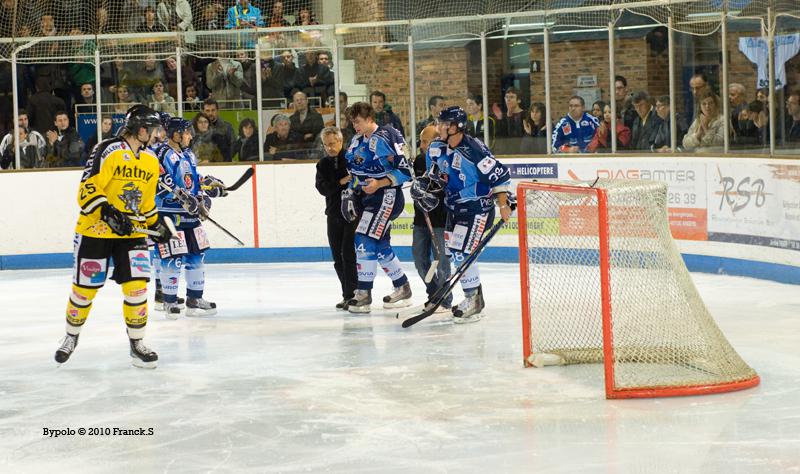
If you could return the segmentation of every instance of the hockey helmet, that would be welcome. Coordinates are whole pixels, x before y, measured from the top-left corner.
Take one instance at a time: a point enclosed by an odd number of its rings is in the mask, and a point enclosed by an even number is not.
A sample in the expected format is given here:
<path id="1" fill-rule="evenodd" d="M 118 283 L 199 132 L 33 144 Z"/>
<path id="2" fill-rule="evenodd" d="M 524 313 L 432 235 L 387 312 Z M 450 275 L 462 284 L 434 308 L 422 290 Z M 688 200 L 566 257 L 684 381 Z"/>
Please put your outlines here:
<path id="1" fill-rule="evenodd" d="M 444 123 L 448 123 L 456 126 L 458 131 L 461 132 L 465 131 L 467 120 L 467 114 L 460 106 L 451 106 L 442 110 L 437 118 L 438 121 Z"/>
<path id="2" fill-rule="evenodd" d="M 169 113 L 163 112 L 159 112 L 159 115 L 162 127 L 166 130 L 168 128 L 171 117 L 172 118 Z"/>
<path id="3" fill-rule="evenodd" d="M 191 129 L 192 123 L 189 121 L 179 117 L 173 117 L 169 119 L 167 126 L 166 124 L 167 137 L 171 139 L 175 133 L 181 133 Z"/>
<path id="4" fill-rule="evenodd" d="M 161 119 L 158 112 L 144 105 L 138 104 L 131 107 L 127 112 L 125 118 L 125 129 L 132 133 L 137 133 L 140 128 L 144 127 L 149 128 L 161 126 Z"/>

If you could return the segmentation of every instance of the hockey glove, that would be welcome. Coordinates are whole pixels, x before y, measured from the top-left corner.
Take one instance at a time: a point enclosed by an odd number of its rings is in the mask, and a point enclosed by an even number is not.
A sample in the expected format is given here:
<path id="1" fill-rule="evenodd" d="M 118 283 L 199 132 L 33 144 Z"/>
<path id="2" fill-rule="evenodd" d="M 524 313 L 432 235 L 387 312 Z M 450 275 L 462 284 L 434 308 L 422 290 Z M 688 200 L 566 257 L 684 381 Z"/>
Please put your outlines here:
<path id="1" fill-rule="evenodd" d="M 426 212 L 430 212 L 439 205 L 440 198 L 433 193 L 441 190 L 436 183 L 434 183 L 428 176 L 422 176 L 414 181 L 410 189 L 410 194 L 414 202 L 418 207 Z"/>
<path id="2" fill-rule="evenodd" d="M 129 236 L 133 231 L 133 225 L 129 217 L 121 211 L 109 203 L 106 202 L 101 205 L 101 218 L 109 227 L 113 233 L 122 236 Z"/>
<path id="3" fill-rule="evenodd" d="M 160 215 L 159 215 L 156 222 L 149 229 L 159 233 L 155 236 L 149 236 L 153 241 L 159 244 L 167 243 L 173 235 L 173 231 L 165 220 L 170 218 L 164 218 Z"/>
<path id="4" fill-rule="evenodd" d="M 228 192 L 225 187 L 225 184 L 219 179 L 209 175 L 207 175 L 202 178 L 201 183 L 202 188 L 207 195 L 212 198 L 223 197 L 227 196 Z"/>
<path id="5" fill-rule="evenodd" d="M 198 208 L 199 206 L 198 212 L 201 219 L 204 220 L 208 218 L 212 204 L 211 198 L 205 193 L 202 193 L 197 196 L 198 202 Z"/>
<path id="6" fill-rule="evenodd" d="M 354 222 L 359 216 L 360 212 L 360 208 L 356 194 L 350 187 L 341 192 L 341 212 L 344 219 L 348 222 Z"/>
<path id="7" fill-rule="evenodd" d="M 195 215 L 195 216 L 199 214 L 199 203 L 196 197 L 192 195 L 184 189 L 176 187 L 173 191 L 174 196 L 180 203 L 183 208 L 190 214 Z"/>

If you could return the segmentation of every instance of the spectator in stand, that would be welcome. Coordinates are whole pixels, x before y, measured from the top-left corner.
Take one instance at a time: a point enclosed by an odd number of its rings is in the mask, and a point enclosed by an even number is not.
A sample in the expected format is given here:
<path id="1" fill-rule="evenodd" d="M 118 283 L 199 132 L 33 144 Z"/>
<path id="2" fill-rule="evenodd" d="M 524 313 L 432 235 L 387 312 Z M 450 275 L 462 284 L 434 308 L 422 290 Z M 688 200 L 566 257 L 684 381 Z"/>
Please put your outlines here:
<path id="1" fill-rule="evenodd" d="M 631 129 L 635 120 L 637 115 L 630 98 L 627 79 L 624 76 L 618 75 L 615 78 L 615 94 L 616 108 L 622 118 L 624 124 L 627 128 Z"/>
<path id="2" fill-rule="evenodd" d="M 485 122 L 483 112 L 483 97 L 479 94 L 474 94 L 466 99 L 466 111 L 468 114 L 468 119 L 466 127 L 466 134 L 478 139 L 482 142 L 484 141 L 484 126 Z M 489 130 L 489 144 L 486 145 L 491 148 L 494 144 L 496 130 L 494 117 L 488 116 Z"/>
<path id="3" fill-rule="evenodd" d="M 170 96 L 177 99 L 178 95 L 177 86 L 177 62 L 175 57 L 169 57 L 164 60 L 163 71 L 166 88 L 166 93 Z M 181 60 L 181 73 L 183 86 L 186 87 L 195 83 L 196 78 L 192 59 L 188 56 L 184 56 Z"/>
<path id="4" fill-rule="evenodd" d="M 285 99 L 283 89 L 282 78 L 275 74 L 276 70 L 276 63 L 274 58 L 264 58 L 264 53 L 262 53 L 261 68 L 261 77 L 262 99 L 267 100 L 265 107 L 275 108 L 280 101 L 279 99 Z M 253 88 L 250 93 L 255 97 L 257 91 Z M 253 84 L 255 84 L 255 77 L 253 77 Z M 253 76 L 255 76 L 255 71 L 253 68 Z"/>
<path id="5" fill-rule="evenodd" d="M 785 142 L 796 148 L 796 147 L 800 146 L 800 89 L 798 89 L 789 93 L 789 94 L 786 100 L 787 116 L 787 120 L 785 130 Z"/>
<path id="6" fill-rule="evenodd" d="M 241 64 L 243 77 L 241 87 L 241 98 L 246 101 L 250 102 L 246 105 L 252 110 L 256 110 L 256 100 L 257 96 L 255 63 L 250 56 L 248 51 L 244 50 L 240 50 L 236 52 L 236 60 Z"/>
<path id="7" fill-rule="evenodd" d="M 86 158 L 84 154 L 84 144 L 81 138 L 75 129 L 70 126 L 68 113 L 62 110 L 56 113 L 54 123 L 55 127 L 47 131 L 47 137 L 48 145 L 46 157 L 47 167 L 75 167 L 84 165 Z"/>
<path id="8" fill-rule="evenodd" d="M 80 85 L 79 94 L 76 98 L 75 104 L 77 113 L 96 113 L 96 100 L 93 83 L 85 83 Z"/>
<path id="9" fill-rule="evenodd" d="M 116 86 L 115 93 L 116 95 L 114 107 L 113 109 L 114 113 L 121 113 L 123 114 L 138 100 L 129 94 L 129 90 L 127 84 L 121 84 Z"/>
<path id="10" fill-rule="evenodd" d="M 417 132 L 421 132 L 427 125 L 434 124 L 439 114 L 446 106 L 444 97 L 438 95 L 434 95 L 428 99 L 429 116 L 416 124 L 416 128 Z"/>
<path id="11" fill-rule="evenodd" d="M 108 10 L 104 5 L 100 5 L 94 10 L 96 11 L 95 20 L 91 31 L 97 34 L 102 34 L 115 33 L 114 29 L 110 27 Z"/>
<path id="12" fill-rule="evenodd" d="M 197 88 L 194 84 L 190 84 L 186 86 L 184 95 L 183 99 L 184 103 L 184 110 L 197 111 L 201 109 L 202 105 L 197 92 Z"/>
<path id="13" fill-rule="evenodd" d="M 604 110 L 606 105 L 607 105 L 604 101 L 600 100 L 593 103 L 592 108 L 591 115 L 598 119 L 598 121 L 602 121 L 604 116 Z"/>
<path id="14" fill-rule="evenodd" d="M 303 92 L 309 97 L 320 97 L 323 107 L 328 101 L 328 95 L 332 88 L 334 80 L 333 73 L 329 67 L 318 62 L 318 53 L 314 51 L 307 51 L 305 54 L 306 60 L 305 64 L 300 68 L 299 73 L 302 83 L 301 83 Z"/>
<path id="15" fill-rule="evenodd" d="M 548 141 L 546 119 L 546 105 L 540 102 L 534 102 L 524 116 L 523 123 L 524 134 L 521 143 L 520 152 L 523 154 L 546 154 Z"/>
<path id="16" fill-rule="evenodd" d="M 103 115 L 101 119 L 101 125 L 102 141 L 113 137 L 113 118 L 109 115 Z M 85 151 L 84 152 L 85 156 L 90 156 L 92 151 L 98 142 L 97 133 L 92 133 L 87 142 Z"/>
<path id="17" fill-rule="evenodd" d="M 126 63 L 123 67 L 123 74 L 121 80 L 129 87 L 129 93 L 133 96 L 134 100 L 142 100 L 150 94 L 152 85 L 159 81 L 164 81 L 164 77 L 161 62 L 156 60 L 155 54 L 148 54 L 143 62 L 136 62 Z"/>
<path id="18" fill-rule="evenodd" d="M 239 136 L 234 145 L 234 156 L 238 157 L 238 161 L 259 161 L 259 143 L 256 131 L 256 125 L 254 120 L 250 118 L 245 118 L 240 122 L 239 129 Z"/>
<path id="19" fill-rule="evenodd" d="M 702 73 L 695 73 L 690 79 L 689 83 L 690 89 L 693 99 L 693 109 L 692 120 L 696 119 L 700 110 L 699 97 L 711 92 L 708 79 L 706 75 Z"/>
<path id="20" fill-rule="evenodd" d="M 746 88 L 741 84 L 737 83 L 733 83 L 728 86 L 729 109 L 730 117 L 730 130 L 735 138 L 739 124 L 738 123 L 740 119 L 745 120 L 747 119 L 747 111 Z"/>
<path id="21" fill-rule="evenodd" d="M 71 110 L 72 106 L 72 95 L 69 90 L 69 86 L 67 82 L 66 65 L 59 62 L 49 62 L 35 65 L 35 74 L 36 78 L 43 77 L 49 80 L 50 89 L 54 95 L 60 98 L 64 101 L 66 108 L 63 110 Z M 57 58 L 65 55 L 67 48 L 62 48 L 63 41 L 53 38 L 60 34 L 55 25 L 54 15 L 49 14 L 45 14 L 41 16 L 41 20 L 37 34 L 48 38 L 37 46 L 37 54 L 52 58 Z"/>
<path id="22" fill-rule="evenodd" d="M 15 147 L 18 144 L 20 152 L 20 161 L 21 169 L 40 167 L 40 158 L 35 144 L 30 141 L 29 136 L 30 131 L 24 127 L 19 127 L 19 135 L 17 140 L 13 139 L 13 130 L 5 137 L 0 145 L 0 169 L 16 169 L 16 160 Z"/>
<path id="23" fill-rule="evenodd" d="M 661 120 L 653 136 L 651 144 L 651 152 L 667 153 L 672 152 L 671 143 L 671 129 L 670 98 L 667 94 L 656 99 L 655 110 Z M 677 135 L 676 140 L 676 145 L 677 151 L 682 151 L 682 142 L 688 128 L 685 120 L 681 114 L 676 112 Z"/>
<path id="24" fill-rule="evenodd" d="M 654 139 L 654 135 L 661 121 L 655 110 L 651 103 L 651 99 L 648 93 L 644 91 L 639 91 L 634 94 L 632 100 L 635 109 L 637 113 L 637 117 L 634 121 L 633 129 L 631 130 L 632 136 L 630 147 L 631 150 L 643 150 L 650 151 Z"/>
<path id="25" fill-rule="evenodd" d="M 241 86 L 243 82 L 243 76 L 242 65 L 237 61 L 227 58 L 218 58 L 207 66 L 206 71 L 206 85 L 211 91 L 212 96 L 216 101 L 241 100 Z"/>
<path id="26" fill-rule="evenodd" d="M 522 108 L 522 98 L 521 93 L 518 89 L 511 87 L 506 90 L 504 97 L 506 108 L 505 115 L 502 111 L 499 106 L 494 106 L 493 111 L 497 119 L 497 154 L 514 154 L 518 152 L 524 131 L 522 123 L 526 112 Z"/>
<path id="27" fill-rule="evenodd" d="M 314 17 L 314 16 L 310 9 L 306 7 L 301 7 L 298 12 L 296 21 L 294 26 L 302 26 L 317 25 L 319 24 Z"/>
<path id="28" fill-rule="evenodd" d="M 210 125 L 211 123 L 209 117 L 205 114 L 201 112 L 196 115 L 192 121 L 193 127 L 193 137 L 191 143 L 191 149 L 195 154 L 199 163 L 218 162 L 225 161 L 219 147 L 219 136 L 215 135 Z"/>
<path id="29" fill-rule="evenodd" d="M 603 120 L 599 125 L 592 140 L 585 150 L 590 153 L 609 153 L 612 149 L 612 136 L 611 132 L 612 126 L 612 119 L 611 106 L 607 104 L 604 108 L 604 113 Z M 618 149 L 627 147 L 630 143 L 631 139 L 631 131 L 624 123 L 618 110 L 617 115 L 616 130 Z"/>
<path id="30" fill-rule="evenodd" d="M 154 83 L 152 87 L 152 93 L 148 100 L 150 107 L 155 111 L 168 113 L 172 115 L 177 115 L 177 109 L 175 99 L 166 93 L 163 81 L 159 80 Z"/>
<path id="31" fill-rule="evenodd" d="M 176 3 L 175 0 L 158 0 L 157 11 L 157 17 L 159 23 L 165 31 L 174 31 L 177 23 L 177 18 L 175 12 Z M 154 0 L 147 0 L 152 1 Z"/>
<path id="32" fill-rule="evenodd" d="M 282 27 L 291 26 L 288 22 L 284 17 L 283 2 L 278 0 L 273 3 L 271 14 L 266 26 L 269 27 Z"/>
<path id="33" fill-rule="evenodd" d="M 690 151 L 705 151 L 712 147 L 719 147 L 723 145 L 724 139 L 724 118 L 721 113 L 719 97 L 712 93 L 709 88 L 699 96 L 700 110 L 697 117 L 691 125 L 683 140 L 683 148 Z"/>
<path id="34" fill-rule="evenodd" d="M 309 107 L 307 96 L 301 91 L 297 91 L 293 97 L 293 107 L 295 111 L 290 118 L 291 130 L 303 137 L 303 141 L 307 144 L 313 143 L 317 136 L 324 126 L 323 119 L 321 115 L 315 110 Z"/>
<path id="35" fill-rule="evenodd" d="M 349 147 L 351 141 L 356 132 L 346 112 L 348 107 L 348 95 L 343 91 L 339 93 L 339 101 L 340 123 L 341 127 L 340 130 L 343 136 L 345 148 Z M 335 125 L 335 120 L 333 120 L 331 125 Z"/>
<path id="36" fill-rule="evenodd" d="M 236 4 L 228 10 L 225 26 L 226 29 L 235 29 L 239 30 L 254 29 L 264 26 L 260 9 L 250 4 L 250 0 L 236 0 Z M 254 48 L 256 39 L 255 34 L 250 34 L 238 35 L 238 33 L 233 47 L 250 49 Z"/>
<path id="37" fill-rule="evenodd" d="M 36 84 L 37 93 L 31 96 L 28 100 L 28 116 L 30 120 L 31 127 L 36 131 L 43 135 L 52 128 L 55 118 L 56 112 L 66 110 L 66 104 L 62 99 L 52 94 L 49 77 L 36 77 Z"/>
<path id="38" fill-rule="evenodd" d="M 283 96 L 287 99 L 291 100 L 295 91 L 300 89 L 302 81 L 299 71 L 294 62 L 294 56 L 291 51 L 285 50 L 280 55 L 280 60 L 276 60 L 272 75 L 273 79 L 276 83 L 281 85 Z"/>
<path id="39" fill-rule="evenodd" d="M 343 217 L 341 211 L 341 192 L 346 189 L 351 179 L 346 166 L 345 151 L 346 147 L 340 130 L 335 127 L 326 127 L 321 133 L 324 155 L 316 164 L 315 186 L 319 193 L 325 197 L 325 212 L 327 223 L 327 233 L 329 245 L 334 262 L 334 268 L 340 283 L 343 300 L 335 305 L 336 309 L 347 310 L 347 303 L 353 297 L 357 284 L 356 260 L 354 238 L 357 222 L 347 222 Z"/>
<path id="40" fill-rule="evenodd" d="M 220 8 L 222 8 L 221 4 L 213 3 L 205 6 L 202 12 L 199 29 L 207 31 L 220 30 L 224 25 L 224 21 L 220 19 Z"/>
<path id="41" fill-rule="evenodd" d="M 756 100 L 749 103 L 746 110 L 746 116 L 738 121 L 738 130 L 733 142 L 737 145 L 748 146 L 763 146 L 769 144 L 769 136 L 768 115 L 762 102 Z"/>
<path id="42" fill-rule="evenodd" d="M 137 27 L 136 32 L 143 33 L 150 33 L 163 32 L 167 31 L 164 25 L 156 21 L 156 11 L 154 7 L 149 4 L 145 9 L 144 13 L 144 17 L 142 21 Z"/>
<path id="43" fill-rule="evenodd" d="M 371 105 L 375 112 L 375 121 L 379 126 L 384 125 L 391 125 L 403 135 L 405 134 L 400 118 L 392 111 L 391 106 L 386 103 L 386 96 L 383 92 L 375 90 L 370 95 L 370 99 Z"/>
<path id="44" fill-rule="evenodd" d="M 451 266 L 449 256 L 445 249 L 445 227 L 447 219 L 447 211 L 444 204 L 445 198 L 444 188 L 433 194 L 439 197 L 439 203 L 428 214 L 434 236 L 432 236 L 423 210 L 414 203 L 414 212 L 412 236 L 412 251 L 415 268 L 423 282 L 429 271 L 432 264 L 432 256 L 438 253 L 438 261 L 436 273 L 429 283 L 425 283 L 429 301 L 436 292 L 451 276 Z M 427 161 L 426 157 L 430 144 L 439 137 L 435 124 L 430 124 L 421 129 L 419 140 L 419 151 L 413 162 L 413 171 L 416 178 L 423 176 L 427 170 Z M 445 298 L 440 307 L 442 313 L 449 311 L 452 303 L 452 293 Z M 438 111 L 434 116 L 438 118 Z"/>
<path id="45" fill-rule="evenodd" d="M 766 88 L 761 88 L 757 90 L 756 99 L 756 100 L 760 101 L 766 105 L 768 105 L 769 99 L 769 90 Z"/>
<path id="46" fill-rule="evenodd" d="M 303 140 L 303 136 L 291 129 L 289 116 L 278 114 L 274 117 L 272 122 L 274 130 L 266 136 L 264 145 L 265 155 L 265 160 L 280 160 L 284 158 L 297 158 L 297 150 L 305 147 Z"/>
<path id="47" fill-rule="evenodd" d="M 319 82 L 323 84 L 327 84 L 327 88 L 326 92 L 330 105 L 333 106 L 333 100 L 335 84 L 335 73 L 332 68 L 330 53 L 323 51 L 318 53 L 317 61 L 322 67 L 326 68 L 327 72 L 324 72 L 324 77 Z"/>
<path id="48" fill-rule="evenodd" d="M 584 112 L 585 102 L 583 98 L 579 96 L 572 96 L 569 100 L 569 113 L 554 127 L 552 141 L 552 147 L 553 153 L 583 153 L 592 140 L 599 125 L 597 119 L 589 114 Z"/>
<path id="49" fill-rule="evenodd" d="M 219 148 L 224 161 L 228 162 L 232 161 L 232 151 L 235 139 L 232 125 L 219 117 L 219 104 L 214 98 L 208 98 L 203 103 L 203 112 L 209 120 L 214 142 Z"/>
<path id="50" fill-rule="evenodd" d="M 36 147 L 36 154 L 39 158 L 39 160 L 43 159 L 47 151 L 47 142 L 42 134 L 32 129 L 31 130 L 28 112 L 24 109 L 20 109 L 18 115 L 19 119 L 18 120 L 19 127 L 28 130 L 26 140 Z M 5 150 L 8 142 L 12 140 L 12 134 L 8 133 L 4 137 L 0 146 L 0 150 Z"/>
<path id="51" fill-rule="evenodd" d="M 67 79 L 69 83 L 70 97 L 73 104 L 86 103 L 81 96 L 82 92 L 81 87 L 86 84 L 92 85 L 92 100 L 94 93 L 95 69 L 93 64 L 80 60 L 77 62 L 71 62 L 67 64 L 66 69 Z M 69 52 L 75 57 L 93 57 L 95 49 L 95 42 L 90 40 L 77 40 L 72 42 L 73 49 Z M 78 28 L 74 28 L 68 33 L 72 36 L 77 36 L 84 35 L 84 32 Z M 84 107 L 82 111 L 89 112 L 90 108 Z"/>

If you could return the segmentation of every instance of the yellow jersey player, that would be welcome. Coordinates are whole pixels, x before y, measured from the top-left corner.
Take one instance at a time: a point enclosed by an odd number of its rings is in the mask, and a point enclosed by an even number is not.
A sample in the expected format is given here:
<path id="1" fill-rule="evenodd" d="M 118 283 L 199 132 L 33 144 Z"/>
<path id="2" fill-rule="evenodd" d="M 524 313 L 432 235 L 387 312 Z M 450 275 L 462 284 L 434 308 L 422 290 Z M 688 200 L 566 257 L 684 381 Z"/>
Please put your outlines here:
<path id="1" fill-rule="evenodd" d="M 81 329 L 86 320 L 96 293 L 105 284 L 110 258 L 114 261 L 114 269 L 111 278 L 121 285 L 124 298 L 122 309 L 130 342 L 130 353 L 134 367 L 156 368 L 158 355 L 142 343 L 148 315 L 147 304 L 147 285 L 150 273 L 150 258 L 143 230 L 147 228 L 159 234 L 151 238 L 159 242 L 169 241 L 170 232 L 157 213 L 155 197 L 159 175 L 158 159 L 145 147 L 154 129 L 161 126 L 158 113 L 143 105 L 135 105 L 128 110 L 121 136 L 105 140 L 96 146 L 85 166 L 78 192 L 78 202 L 81 209 L 75 233 L 72 291 L 66 308 L 66 335 L 55 355 L 58 364 L 66 362 L 76 347 Z"/>

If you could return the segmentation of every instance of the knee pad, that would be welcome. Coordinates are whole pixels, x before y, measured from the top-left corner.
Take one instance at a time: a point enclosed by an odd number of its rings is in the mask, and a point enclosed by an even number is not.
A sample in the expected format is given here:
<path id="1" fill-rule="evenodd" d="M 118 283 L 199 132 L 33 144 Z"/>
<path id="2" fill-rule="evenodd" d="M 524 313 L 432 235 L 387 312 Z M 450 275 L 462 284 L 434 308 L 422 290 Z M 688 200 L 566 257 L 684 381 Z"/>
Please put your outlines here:
<path id="1" fill-rule="evenodd" d="M 84 288 L 73 284 L 66 311 L 66 317 L 68 325 L 68 333 L 70 328 L 79 328 L 85 323 L 91 308 L 92 302 L 99 288 Z M 72 333 L 77 335 L 77 332 Z"/>
<path id="2" fill-rule="evenodd" d="M 124 297 L 123 308 L 123 313 L 130 337 L 136 339 L 139 335 L 143 333 L 147 320 L 148 313 L 147 302 L 147 282 L 143 280 L 133 280 L 121 284 Z"/>
<path id="3" fill-rule="evenodd" d="M 357 258 L 363 260 L 377 260 L 377 248 L 378 242 L 376 239 L 360 234 L 356 234 L 354 239 L 356 254 Z"/>

